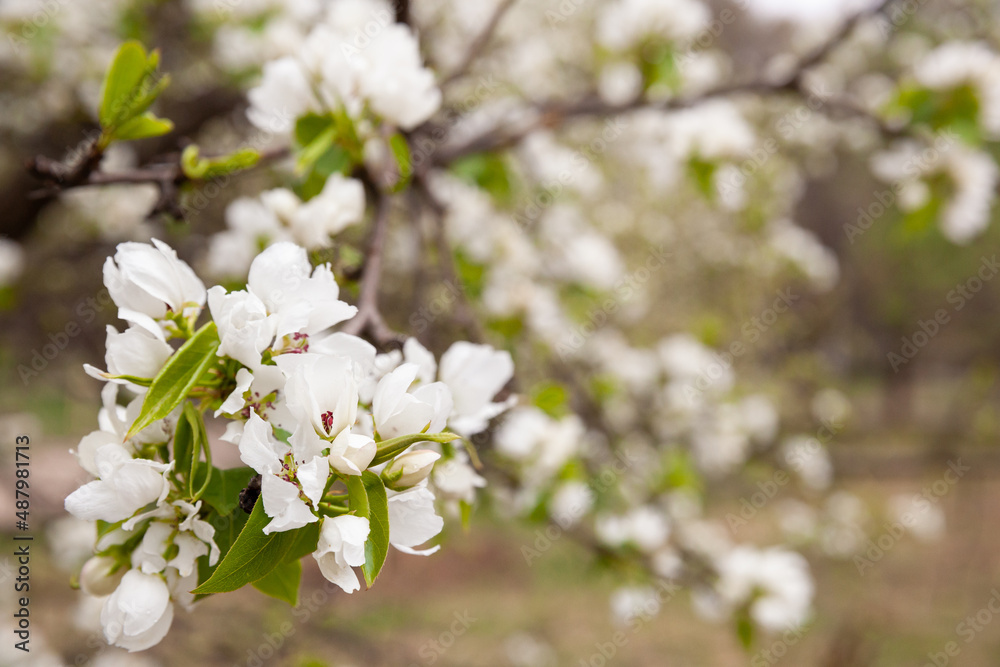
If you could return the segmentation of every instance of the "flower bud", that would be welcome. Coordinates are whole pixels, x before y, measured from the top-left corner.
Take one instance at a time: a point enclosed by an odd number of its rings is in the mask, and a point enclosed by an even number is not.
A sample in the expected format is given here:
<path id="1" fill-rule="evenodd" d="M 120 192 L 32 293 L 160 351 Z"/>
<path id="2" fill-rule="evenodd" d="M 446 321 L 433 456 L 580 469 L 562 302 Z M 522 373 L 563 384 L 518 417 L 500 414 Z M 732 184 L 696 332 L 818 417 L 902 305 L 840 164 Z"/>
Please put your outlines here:
<path id="1" fill-rule="evenodd" d="M 439 453 L 428 450 L 414 450 L 397 456 L 383 471 L 382 477 L 388 487 L 394 490 L 403 490 L 416 485 L 428 477 L 435 462 L 441 457 Z"/>
<path id="2" fill-rule="evenodd" d="M 116 559 L 106 556 L 94 556 L 85 563 L 80 574 L 80 587 L 87 593 L 94 596 L 101 597 L 111 594 L 118 586 L 128 567 L 121 567 L 115 573 L 111 573 L 118 563 Z"/>

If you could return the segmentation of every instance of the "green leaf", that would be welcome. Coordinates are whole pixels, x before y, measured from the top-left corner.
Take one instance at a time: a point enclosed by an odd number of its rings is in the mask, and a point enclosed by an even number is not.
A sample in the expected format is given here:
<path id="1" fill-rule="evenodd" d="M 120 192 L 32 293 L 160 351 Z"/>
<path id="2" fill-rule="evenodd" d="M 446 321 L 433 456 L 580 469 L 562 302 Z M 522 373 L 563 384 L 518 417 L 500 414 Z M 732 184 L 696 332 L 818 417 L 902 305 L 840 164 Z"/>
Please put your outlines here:
<path id="1" fill-rule="evenodd" d="M 482 153 L 461 158 L 452 163 L 450 168 L 457 176 L 474 184 L 491 194 L 495 200 L 501 203 L 506 203 L 510 201 L 512 193 L 511 180 L 506 163 L 501 155 L 493 153 Z"/>
<path id="2" fill-rule="evenodd" d="M 147 56 L 141 44 L 135 41 L 128 41 L 121 45 L 112 62 L 103 84 L 102 99 L 99 115 L 100 124 L 106 128 L 113 128 L 128 118 L 128 114 L 133 101 L 133 91 L 139 87 L 147 75 Z"/>
<path id="3" fill-rule="evenodd" d="M 173 447 L 173 456 L 175 463 L 174 471 L 183 479 L 189 480 L 192 467 L 192 451 L 198 451 L 195 445 L 195 435 L 196 425 L 189 418 L 189 406 L 194 409 L 190 402 L 185 404 L 185 407 L 175 427 Z"/>
<path id="4" fill-rule="evenodd" d="M 97 532 L 97 540 L 99 540 L 108 534 L 121 527 L 125 520 L 112 523 L 106 522 L 102 520 L 97 520 L 96 524 Z"/>
<path id="5" fill-rule="evenodd" d="M 405 137 L 399 133 L 394 133 L 389 140 L 389 144 L 399 169 L 400 178 L 393 188 L 393 192 L 402 190 L 410 181 L 413 173 L 412 166 L 412 159 L 408 143 Z"/>
<path id="6" fill-rule="evenodd" d="M 297 538 L 296 531 L 276 532 L 266 535 L 261 531 L 271 521 L 264 511 L 263 502 L 258 502 L 235 542 L 209 579 L 198 586 L 193 592 L 197 594 L 207 594 L 233 591 L 262 578 L 283 562 L 290 548 Z"/>
<path id="7" fill-rule="evenodd" d="M 443 432 L 434 434 L 411 434 L 381 441 L 379 445 L 375 456 L 369 465 L 374 466 L 389 460 L 413 444 L 428 441 L 442 443 L 450 442 L 461 437 L 456 433 Z"/>
<path id="8" fill-rule="evenodd" d="M 196 496 L 195 489 L 199 489 L 203 495 L 205 488 L 205 484 L 209 482 L 210 478 L 204 480 L 199 484 L 195 484 L 196 478 L 210 475 L 212 470 L 209 445 L 203 417 L 190 401 L 184 403 L 183 414 L 191 427 L 192 435 L 192 446 L 189 455 L 190 463 L 187 467 L 188 471 L 189 488 L 192 498 Z M 201 452 L 206 453 L 207 466 L 200 466 Z"/>
<path id="9" fill-rule="evenodd" d="M 130 111 L 133 116 L 137 116 L 144 113 L 170 83 L 170 79 L 169 75 L 164 74 L 154 81 L 153 76 L 155 73 L 157 65 L 152 63 L 152 56 L 157 54 L 157 64 L 158 62 L 158 54 L 154 51 L 151 55 L 151 60 L 147 67 L 147 78 L 136 92 Z"/>
<path id="10" fill-rule="evenodd" d="M 335 122 L 331 114 L 318 115 L 314 113 L 310 113 L 298 118 L 294 129 L 294 137 L 296 145 L 301 149 L 312 143 L 318 137 L 330 127 L 334 126 Z"/>
<path id="11" fill-rule="evenodd" d="M 666 43 L 649 44 L 645 47 L 641 67 L 644 82 L 643 90 L 648 91 L 654 88 L 665 88 L 672 91 L 677 91 L 683 82 L 673 49 Z"/>
<path id="12" fill-rule="evenodd" d="M 568 393 L 565 387 L 557 382 L 546 381 L 536 384 L 531 391 L 531 400 L 534 405 L 545 412 L 551 417 L 560 418 L 568 414 Z"/>
<path id="13" fill-rule="evenodd" d="M 743 611 L 738 614 L 736 621 L 736 632 L 742 646 L 749 652 L 752 648 L 754 640 L 754 628 L 753 623 L 746 611 Z"/>
<path id="14" fill-rule="evenodd" d="M 320 522 L 315 522 L 298 529 L 295 532 L 295 538 L 289 548 L 285 558 L 286 561 L 297 561 L 304 557 L 309 555 L 316 551 L 320 532 Z"/>
<path id="15" fill-rule="evenodd" d="M 294 134 L 298 154 L 297 169 L 302 173 L 310 171 L 316 163 L 334 147 L 334 142 L 338 135 L 337 120 L 330 114 L 308 114 L 297 119 Z"/>
<path id="16" fill-rule="evenodd" d="M 350 155 L 346 150 L 337 145 L 333 145 L 315 162 L 313 173 L 324 179 L 335 173 L 340 173 L 346 175 L 352 167 Z"/>
<path id="17" fill-rule="evenodd" d="M 102 149 L 115 140 L 130 140 L 158 136 L 168 132 L 174 127 L 170 121 L 158 118 L 147 111 L 169 83 L 169 76 L 155 77 L 159 62 L 159 53 L 155 50 L 147 55 L 141 44 L 136 41 L 128 41 L 120 47 L 108 71 L 103 85 L 101 106 L 98 113 L 103 131 L 98 143 Z"/>
<path id="18" fill-rule="evenodd" d="M 152 382 L 152 378 L 146 378 L 130 375 L 112 375 L 108 373 L 100 373 L 101 376 L 109 380 L 123 380 L 144 387 L 149 387 Z"/>
<path id="19" fill-rule="evenodd" d="M 257 473 L 251 467 L 241 467 L 223 470 L 214 467 L 209 484 L 202 496 L 202 500 L 224 516 L 229 514 L 237 509 L 239 502 L 239 493 Z M 195 479 L 195 487 L 203 485 L 206 467 L 201 467 Z"/>
<path id="20" fill-rule="evenodd" d="M 700 494 L 703 487 L 703 482 L 696 465 L 690 453 L 685 450 L 676 447 L 670 449 L 664 454 L 662 483 L 665 491 L 679 489 Z"/>
<path id="21" fill-rule="evenodd" d="M 209 322 L 200 329 L 173 354 L 154 379 L 145 397 L 139 415 L 126 436 L 126 441 L 156 421 L 165 417 L 183 402 L 205 372 L 217 362 L 216 351 L 220 344 L 215 322 Z"/>
<path id="22" fill-rule="evenodd" d="M 171 131 L 174 127 L 171 121 L 158 118 L 149 112 L 126 121 L 111 132 L 111 137 L 116 140 L 132 140 L 160 136 Z"/>
<path id="23" fill-rule="evenodd" d="M 299 588 L 301 580 L 302 568 L 300 560 L 296 559 L 279 564 L 265 576 L 252 583 L 253 587 L 267 595 L 286 602 L 293 607 L 297 605 Z"/>
<path id="24" fill-rule="evenodd" d="M 461 524 L 465 532 L 468 532 L 470 528 L 472 508 L 472 504 L 463 500 L 459 502 L 460 508 L 460 512 Z"/>
<path id="25" fill-rule="evenodd" d="M 367 490 L 361 477 L 356 475 L 350 475 L 347 479 L 348 498 L 350 510 L 358 516 L 367 518 L 370 512 L 367 494 Z"/>
<path id="26" fill-rule="evenodd" d="M 222 515 L 212 512 L 208 514 L 207 520 L 216 530 L 214 538 L 216 543 L 220 550 L 220 562 L 228 553 L 238 538 L 249 519 L 249 515 L 241 510 L 237 510 L 227 515 Z"/>
<path id="27" fill-rule="evenodd" d="M 697 157 L 692 157 L 688 164 L 689 175 L 694 182 L 701 194 L 709 201 L 714 201 L 716 194 L 714 176 L 718 167 L 717 163 Z"/>
<path id="28" fill-rule="evenodd" d="M 370 531 L 365 547 L 366 560 L 362 568 L 367 586 L 371 587 L 381 570 L 388 552 L 389 534 L 387 495 L 381 478 L 373 472 L 366 470 L 361 477 L 367 496 L 367 517 L 369 521 Z"/>
<path id="29" fill-rule="evenodd" d="M 217 157 L 205 158 L 200 156 L 198 146 L 190 145 L 183 151 L 181 159 L 182 170 L 187 177 L 194 180 L 206 180 L 226 175 L 249 168 L 257 164 L 261 158 L 258 151 L 249 148 L 241 149 L 231 154 Z"/>
<path id="30" fill-rule="evenodd" d="M 215 529 L 214 540 L 220 551 L 220 562 L 225 558 L 232 546 L 238 538 L 249 517 L 244 511 L 240 510 L 225 516 L 221 516 L 215 512 L 210 512 L 205 518 Z M 219 563 L 213 566 L 209 565 L 207 556 L 198 559 L 199 584 L 207 581 L 217 569 Z M 205 596 L 199 596 L 198 599 Z"/>
<path id="31" fill-rule="evenodd" d="M 300 173 L 304 173 L 310 170 L 313 166 L 334 144 L 336 137 L 336 127 L 331 125 L 300 151 L 296 166 Z"/>

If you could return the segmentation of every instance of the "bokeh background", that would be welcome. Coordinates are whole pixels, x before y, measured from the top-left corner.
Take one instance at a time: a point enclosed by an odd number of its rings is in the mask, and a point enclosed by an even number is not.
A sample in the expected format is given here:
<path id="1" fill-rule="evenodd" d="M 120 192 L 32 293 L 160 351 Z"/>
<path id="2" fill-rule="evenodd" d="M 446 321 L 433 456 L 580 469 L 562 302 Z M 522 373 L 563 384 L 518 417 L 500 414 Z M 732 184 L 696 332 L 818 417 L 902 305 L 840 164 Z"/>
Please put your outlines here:
<path id="1" fill-rule="evenodd" d="M 157 195 L 149 186 L 115 186 L 44 197 L 24 164 L 35 156 L 64 157 L 94 127 L 93 110 L 104 68 L 120 40 L 132 37 L 163 50 L 163 66 L 174 78 L 158 109 L 177 124 L 174 135 L 142 142 L 115 157 L 123 168 L 178 149 L 177 137 L 223 151 L 247 133 L 245 87 L 258 75 L 253 57 L 227 48 L 240 43 L 207 3 L 133 0 L 86 0 L 79 2 L 2 0 L 0 22 L 7 35 L 0 49 L 0 234 L 17 245 L 0 247 L 0 365 L 6 379 L 0 392 L 0 530 L 9 546 L 14 529 L 13 480 L 14 437 L 28 434 L 32 448 L 32 655 L 18 656 L 5 629 L 0 652 L 2 665 L 278 665 L 292 667 L 383 665 L 853 665 L 1000 665 L 1000 621 L 987 605 L 1000 597 L 1000 532 L 993 527 L 1000 504 L 1000 384 L 1000 279 L 969 283 L 996 258 L 1000 232 L 993 213 L 986 231 L 964 246 L 950 242 L 939 232 L 934 211 L 875 207 L 889 187 L 872 173 L 871 166 L 848 152 L 809 156 L 795 210 L 782 212 L 813 233 L 836 259 L 838 282 L 824 291 L 715 260 L 720 254 L 741 252 L 738 245 L 721 249 L 710 214 L 694 198 L 665 202 L 680 221 L 669 240 L 673 261 L 653 279 L 654 307 L 631 331 L 638 341 L 666 330 L 694 331 L 704 343 L 721 347 L 747 338 L 744 326 L 766 303 L 759 296 L 794 285 L 797 308 L 776 320 L 734 364 L 743 380 L 769 389 L 791 420 L 807 421 L 809 395 L 830 386 L 848 401 L 850 416 L 827 442 L 848 514 L 855 498 L 879 507 L 932 485 L 957 461 L 970 469 L 938 501 L 942 522 L 894 539 L 862 568 L 855 557 L 832 558 L 818 550 L 806 551 L 817 585 L 815 620 L 796 637 L 763 636 L 748 655 L 730 627 L 698 619 L 681 591 L 607 656 L 617 626 L 608 599 L 617 584 L 590 551 L 565 539 L 546 544 L 542 525 L 511 523 L 481 505 L 467 530 L 449 524 L 445 550 L 429 559 L 391 557 L 376 589 L 349 596 L 330 588 L 315 569 L 307 569 L 302 603 L 295 611 L 250 589 L 206 601 L 192 614 L 179 613 L 166 641 L 139 657 L 105 648 L 96 623 L 99 608 L 83 605 L 69 582 L 84 558 L 61 505 L 65 495 L 86 479 L 68 450 L 95 427 L 100 386 L 80 366 L 103 360 L 105 325 L 116 322 L 114 308 L 102 299 L 101 266 L 121 239 L 164 238 L 197 267 L 210 234 L 223 228 L 225 205 L 240 194 L 269 186 L 269 170 L 242 175 L 189 222 L 146 216 Z M 714 12 L 733 6 L 737 18 L 714 42 L 738 71 L 753 72 L 798 43 L 839 23 L 858 3 L 765 1 L 731 4 L 711 1 Z M 996 47 L 1000 34 L 991 2 L 921 2 L 908 37 L 914 50 L 924 24 Z M 388 274 L 386 291 L 396 325 L 404 330 L 416 296 L 405 276 Z M 913 358 L 895 368 L 887 359 L 942 309 L 949 315 Z M 715 488 L 711 514 L 722 518 L 757 488 Z M 15 562 L 8 547 L 0 557 L 0 601 L 12 606 Z M 459 334 L 444 319 L 423 341 L 438 353 Z M 774 110 L 756 119 L 763 137 L 776 131 Z M 29 372 L 23 371 L 48 344 L 59 350 Z M 746 533 L 775 534 L 779 527 L 753 521 Z M 621 184 L 619 205 L 627 210 L 636 194 Z M 542 539 L 545 553 L 528 563 L 523 547 L 537 548 Z M 876 539 L 887 531 L 875 516 L 868 527 Z M 959 310 L 954 293 L 964 285 L 970 290 Z M 866 212 L 873 220 L 862 233 L 853 233 Z M 45 17 L 28 38 L 25 29 L 37 15 Z M 941 656 L 950 641 L 960 648 L 958 656 Z M 799 113 L 802 105 L 790 100 L 785 113 Z M 609 208 L 608 227 L 620 226 Z M 261 16 L 276 9 L 261 1 Z M 740 224 L 760 224 L 749 214 Z"/>

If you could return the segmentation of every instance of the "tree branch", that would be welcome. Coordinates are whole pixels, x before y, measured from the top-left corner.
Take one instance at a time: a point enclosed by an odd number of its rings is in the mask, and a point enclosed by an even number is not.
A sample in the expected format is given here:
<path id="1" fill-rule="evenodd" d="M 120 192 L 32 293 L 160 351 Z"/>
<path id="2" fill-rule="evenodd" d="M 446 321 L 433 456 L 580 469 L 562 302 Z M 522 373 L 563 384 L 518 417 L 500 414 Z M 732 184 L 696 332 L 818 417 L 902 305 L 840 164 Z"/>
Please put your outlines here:
<path id="1" fill-rule="evenodd" d="M 516 0 L 501 0 L 490 18 L 481 32 L 473 39 L 458 66 L 439 83 L 442 88 L 463 76 L 490 41 L 500 22 Z"/>
<path id="2" fill-rule="evenodd" d="M 826 41 L 800 59 L 790 75 L 779 81 L 760 79 L 723 85 L 694 96 L 655 101 L 642 96 L 623 104 L 609 104 L 594 94 L 586 98 L 572 102 L 554 101 L 534 104 L 535 118 L 519 127 L 509 128 L 498 125 L 456 147 L 442 149 L 435 154 L 433 162 L 439 166 L 446 165 L 458 158 L 481 152 L 510 148 L 534 132 L 547 127 L 554 127 L 567 118 L 612 116 L 642 109 L 655 109 L 663 111 L 673 111 L 695 107 L 715 99 L 743 94 L 763 94 L 782 93 L 807 94 L 802 80 L 806 72 L 823 61 L 850 36 L 862 20 L 885 12 L 895 0 L 883 0 L 874 7 L 854 14 Z M 898 134 L 879 119 L 850 103 L 838 101 L 835 106 L 856 115 L 862 115 L 877 123 L 880 129 L 889 134 Z"/>
<path id="3" fill-rule="evenodd" d="M 370 238 L 365 256 L 365 261 L 362 273 L 357 315 L 345 324 L 341 331 L 354 335 L 360 335 L 366 332 L 370 335 L 376 345 L 383 348 L 401 345 L 407 337 L 389 328 L 379 310 L 378 299 L 384 246 L 388 228 L 390 200 L 384 193 L 377 193 L 374 216 Z"/>
<path id="4" fill-rule="evenodd" d="M 34 199 L 48 199 L 72 188 L 121 184 L 154 184 L 160 189 L 160 198 L 149 215 L 164 212 L 183 218 L 183 208 L 178 200 L 179 187 L 192 180 L 185 174 L 180 161 L 180 153 L 171 154 L 129 171 L 119 172 L 103 172 L 98 169 L 103 152 L 96 150 L 96 142 L 91 142 L 84 158 L 75 164 L 62 163 L 43 156 L 37 156 L 27 164 L 28 171 L 46 185 L 28 195 Z M 261 152 L 257 166 L 282 159 L 292 154 L 289 147 L 280 147 Z"/>

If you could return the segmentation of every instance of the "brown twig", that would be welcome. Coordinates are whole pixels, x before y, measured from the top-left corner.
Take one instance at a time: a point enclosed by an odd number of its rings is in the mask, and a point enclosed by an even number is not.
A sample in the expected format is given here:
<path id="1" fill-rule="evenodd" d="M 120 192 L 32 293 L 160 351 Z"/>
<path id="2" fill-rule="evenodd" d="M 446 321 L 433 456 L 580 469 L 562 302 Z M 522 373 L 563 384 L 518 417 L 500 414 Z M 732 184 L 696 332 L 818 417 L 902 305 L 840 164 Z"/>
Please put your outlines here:
<path id="1" fill-rule="evenodd" d="M 481 54 L 492 38 L 499 24 L 516 0 L 501 0 L 483 29 L 472 41 L 456 68 L 439 83 L 442 88 L 465 75 L 473 63 Z"/>
<path id="2" fill-rule="evenodd" d="M 346 333 L 357 335 L 368 333 L 376 345 L 383 348 L 401 345 L 406 337 L 390 328 L 385 321 L 379 309 L 378 300 L 384 246 L 388 228 L 390 205 L 389 197 L 382 193 L 377 193 L 373 223 L 362 273 L 357 315 L 344 325 L 342 330 Z"/>
<path id="3" fill-rule="evenodd" d="M 102 172 L 98 168 L 103 152 L 98 150 L 94 141 L 85 158 L 75 165 L 59 162 L 43 156 L 38 156 L 28 163 L 28 170 L 45 184 L 43 188 L 33 191 L 29 196 L 35 199 L 48 199 L 72 188 L 125 184 L 152 184 L 158 187 L 160 196 L 150 215 L 164 212 L 179 218 L 183 216 L 183 209 L 179 201 L 179 186 L 192 180 L 185 174 L 180 161 L 180 153 L 169 154 L 147 164 L 129 171 L 117 172 Z M 262 151 L 257 166 L 285 158 L 291 154 L 289 146 Z"/>

